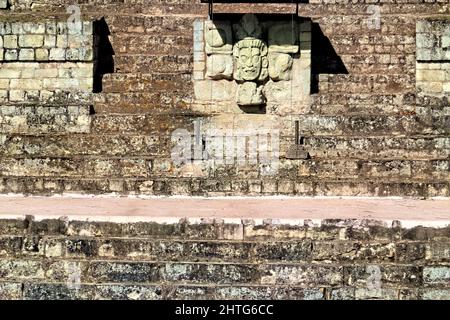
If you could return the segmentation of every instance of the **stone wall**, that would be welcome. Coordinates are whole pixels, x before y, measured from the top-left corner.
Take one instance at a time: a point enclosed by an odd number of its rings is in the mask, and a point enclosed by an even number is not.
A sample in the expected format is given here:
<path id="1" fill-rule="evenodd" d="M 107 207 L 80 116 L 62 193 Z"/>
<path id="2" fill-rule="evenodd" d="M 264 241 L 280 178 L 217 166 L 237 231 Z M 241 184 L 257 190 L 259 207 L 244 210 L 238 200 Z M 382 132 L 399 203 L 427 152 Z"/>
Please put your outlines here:
<path id="1" fill-rule="evenodd" d="M 29 216 L 24 219 L 0 219 L 0 299 L 7 299 L 261 299 L 450 299 L 450 269 L 449 262 L 450 228 L 403 227 L 398 220 L 391 223 L 372 220 L 340 220 L 304 221 L 289 223 L 267 220 L 261 224 L 251 220 L 236 221 L 183 219 L 178 222 L 90 222 L 67 218 L 43 220 Z"/>
<path id="2" fill-rule="evenodd" d="M 29 61 L 7 62 L 11 66 L 18 64 L 38 77 L 58 64 L 58 76 L 49 80 L 43 77 L 42 84 L 19 76 L 0 79 L 1 122 L 0 189 L 3 193 L 51 194 L 58 193 L 180 194 L 195 195 L 312 195 L 449 197 L 450 120 L 446 78 L 441 81 L 442 90 L 438 95 L 420 88 L 427 83 L 420 70 L 422 61 L 416 55 L 416 26 L 418 21 L 445 20 L 450 13 L 447 3 L 440 1 L 405 0 L 375 1 L 343 1 L 313 0 L 299 6 L 299 18 L 311 20 L 311 94 L 308 104 L 294 104 L 283 114 L 272 113 L 254 114 L 236 108 L 229 110 L 213 105 L 194 108 L 194 24 L 207 19 L 208 6 L 195 0 L 157 1 L 118 1 L 10 0 L 8 6 L 0 11 L 0 22 L 24 22 L 67 21 L 74 11 L 67 12 L 70 5 L 79 5 L 82 22 L 102 21 L 101 43 L 98 47 L 98 60 L 93 77 L 100 85 L 75 86 L 78 92 L 68 92 L 47 101 L 47 90 L 44 85 L 75 84 L 77 75 L 86 72 L 84 61 L 47 61 L 49 69 L 41 70 L 44 62 Z M 243 163 L 192 162 L 181 167 L 174 164 L 171 154 L 175 144 L 172 134 L 175 129 L 187 130 L 198 145 L 205 145 L 202 136 L 207 128 L 214 128 L 226 134 L 270 128 L 272 135 L 279 138 L 279 164 L 275 174 L 265 175 L 261 163 Z M 295 13 L 295 7 L 289 4 L 251 5 L 215 4 L 214 12 L 240 15 L 244 13 Z M 17 97 L 10 86 L 32 92 Z M 72 77 L 66 83 L 64 65 L 71 70 Z M 432 72 L 432 77 L 447 77 L 446 73 Z M 0 68 L 0 75 L 6 72 L 5 61 Z M 34 87 L 25 90 L 25 82 Z M 252 152 L 247 150 L 241 154 L 248 155 Z"/>
<path id="3" fill-rule="evenodd" d="M 446 96 L 448 97 L 450 93 L 450 20 L 445 19 L 439 20 L 426 20 L 417 22 L 416 31 L 417 54 L 416 77 L 416 82 L 419 94 L 434 95 L 439 97 Z"/>

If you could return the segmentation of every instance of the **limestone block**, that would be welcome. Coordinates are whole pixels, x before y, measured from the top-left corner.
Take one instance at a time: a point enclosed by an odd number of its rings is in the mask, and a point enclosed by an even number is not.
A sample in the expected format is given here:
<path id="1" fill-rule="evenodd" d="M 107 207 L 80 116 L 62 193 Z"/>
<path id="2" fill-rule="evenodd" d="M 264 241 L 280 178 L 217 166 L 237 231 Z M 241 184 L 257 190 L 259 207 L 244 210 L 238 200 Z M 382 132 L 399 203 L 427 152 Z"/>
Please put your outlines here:
<path id="1" fill-rule="evenodd" d="M 25 22 L 24 24 L 23 22 L 23 27 L 24 33 L 29 34 L 44 34 L 45 32 L 45 23 L 39 23 L 29 22 Z"/>
<path id="2" fill-rule="evenodd" d="M 20 35 L 21 34 L 25 34 L 25 33 L 23 29 L 23 23 L 17 22 L 12 22 L 11 25 L 11 33 L 14 34 Z"/>
<path id="3" fill-rule="evenodd" d="M 18 50 L 16 49 L 6 49 L 4 52 L 4 60 L 7 61 L 13 61 L 18 59 Z"/>
<path id="4" fill-rule="evenodd" d="M 56 35 L 45 35 L 44 38 L 44 42 L 43 46 L 46 48 L 51 48 L 56 46 Z"/>
<path id="5" fill-rule="evenodd" d="M 83 29 L 83 25 L 81 21 L 73 21 L 75 22 L 71 22 L 67 23 L 67 33 L 70 35 L 78 35 L 82 33 Z"/>
<path id="6" fill-rule="evenodd" d="M 48 49 L 44 49 L 38 48 L 40 49 L 36 49 L 35 53 L 35 57 L 37 61 L 48 61 L 49 55 L 49 51 Z"/>
<path id="7" fill-rule="evenodd" d="M 9 93 L 9 100 L 12 102 L 19 102 L 24 101 L 25 97 L 25 92 L 22 90 L 10 90 Z"/>
<path id="8" fill-rule="evenodd" d="M 443 91 L 446 93 L 450 93 L 450 82 L 447 82 L 443 84 Z"/>
<path id="9" fill-rule="evenodd" d="M 5 35 L 3 39 L 4 45 L 3 43 L 4 48 L 9 49 L 14 49 L 18 48 L 18 37 L 15 35 Z"/>
<path id="10" fill-rule="evenodd" d="M 259 85 L 255 82 L 246 81 L 238 86 L 237 93 L 237 105 L 261 105 L 266 102 L 265 98 L 262 92 L 263 86 Z"/>
<path id="11" fill-rule="evenodd" d="M 450 46 L 450 19 L 430 19 L 428 20 L 417 21 L 416 26 L 416 54 L 417 60 L 424 61 L 433 61 L 450 60 L 450 54 L 448 54 L 448 49 Z"/>
<path id="12" fill-rule="evenodd" d="M 35 48 L 42 47 L 44 42 L 44 36 L 42 35 L 30 35 L 26 34 L 28 35 L 20 35 L 19 38 L 19 46 L 25 48 Z"/>
<path id="13" fill-rule="evenodd" d="M 438 94 L 442 93 L 443 89 L 443 83 L 441 82 L 417 82 L 417 88 L 421 91 L 428 93 L 434 94 Z"/>
<path id="14" fill-rule="evenodd" d="M 445 48 L 450 47 L 450 34 L 448 35 L 446 35 L 441 38 L 441 44 L 443 48 Z"/>
<path id="15" fill-rule="evenodd" d="M 86 34 L 93 34 L 93 22 L 91 21 L 84 21 L 83 24 L 83 33 Z"/>
<path id="16" fill-rule="evenodd" d="M 5 23 L 0 23 L 0 35 L 5 35 L 11 33 L 11 27 L 9 22 L 3 22 Z"/>
<path id="17" fill-rule="evenodd" d="M 0 9 L 6 9 L 8 5 L 8 0 L 0 0 Z"/>
<path id="18" fill-rule="evenodd" d="M 67 49 L 66 52 L 66 60 L 72 61 L 79 60 L 80 58 L 79 50 L 77 49 Z"/>
<path id="19" fill-rule="evenodd" d="M 290 80 L 291 76 L 291 71 L 293 63 L 293 59 L 291 55 L 286 53 L 282 53 L 270 52 L 268 56 L 269 62 L 269 75 L 271 79 L 276 81 L 283 80 Z"/>
<path id="20" fill-rule="evenodd" d="M 416 46 L 419 48 L 433 48 L 435 45 L 437 41 L 436 36 L 432 34 L 417 34 L 416 37 Z"/>
<path id="21" fill-rule="evenodd" d="M 56 33 L 59 35 L 63 35 L 68 33 L 67 27 L 67 23 L 65 22 L 57 22 L 56 29 Z"/>
<path id="22" fill-rule="evenodd" d="M 54 78 L 58 77 L 58 69 L 56 68 L 42 68 L 34 70 L 34 76 L 37 78 Z"/>
<path id="23" fill-rule="evenodd" d="M 21 74 L 21 69 L 11 68 L 7 68 L 2 66 L 1 68 L 0 66 L 0 79 L 9 79 L 20 78 Z"/>
<path id="24" fill-rule="evenodd" d="M 444 81 L 445 79 L 445 71 L 443 70 L 417 70 L 416 75 L 416 80 L 421 81 L 433 82 L 437 82 Z"/>
<path id="25" fill-rule="evenodd" d="M 67 48 L 68 46 L 68 36 L 66 35 L 59 35 L 58 33 L 56 43 L 56 47 L 61 48 Z"/>
<path id="26" fill-rule="evenodd" d="M 206 20 L 204 29 L 205 35 L 205 50 L 207 54 L 216 53 L 232 54 L 232 40 L 231 23 L 224 21 L 216 21 Z"/>
<path id="27" fill-rule="evenodd" d="M 50 51 L 49 56 L 49 60 L 54 61 L 61 61 L 65 60 L 66 50 L 62 48 L 51 48 Z"/>
<path id="28" fill-rule="evenodd" d="M 19 60 L 24 61 L 30 61 L 34 60 L 34 49 L 20 49 L 19 52 Z"/>
<path id="29" fill-rule="evenodd" d="M 233 74 L 233 57 L 230 55 L 217 54 L 207 55 L 206 65 L 207 69 L 206 76 L 213 79 L 220 79 L 222 78 L 231 79 Z"/>
<path id="30" fill-rule="evenodd" d="M 5 103 L 3 102 L 7 102 L 8 96 L 8 91 L 6 90 L 0 90 L 0 102 Z"/>
<path id="31" fill-rule="evenodd" d="M 233 100 L 235 99 L 236 85 L 233 81 L 224 80 L 212 81 L 206 80 L 201 81 L 196 81 L 194 84 L 194 93 L 197 100 L 209 101 L 213 100 L 226 101 Z"/>
<path id="32" fill-rule="evenodd" d="M 69 35 L 67 38 L 67 46 L 70 48 L 78 48 L 82 47 L 86 45 L 92 44 L 92 41 L 87 37 L 80 35 Z"/>
<path id="33" fill-rule="evenodd" d="M 92 49 L 90 48 L 85 47 L 78 49 L 79 53 L 79 59 L 82 61 L 92 61 L 94 57 L 94 54 Z"/>
<path id="34" fill-rule="evenodd" d="M 0 88 L 1 90 L 5 90 L 9 89 L 9 79 L 0 79 Z"/>
<path id="35" fill-rule="evenodd" d="M 45 33 L 49 35 L 55 35 L 57 30 L 56 22 L 54 21 L 49 21 L 45 23 Z"/>
<path id="36" fill-rule="evenodd" d="M 37 90 L 42 89 L 42 81 L 38 79 L 12 79 L 10 82 L 10 86 L 11 90 Z"/>

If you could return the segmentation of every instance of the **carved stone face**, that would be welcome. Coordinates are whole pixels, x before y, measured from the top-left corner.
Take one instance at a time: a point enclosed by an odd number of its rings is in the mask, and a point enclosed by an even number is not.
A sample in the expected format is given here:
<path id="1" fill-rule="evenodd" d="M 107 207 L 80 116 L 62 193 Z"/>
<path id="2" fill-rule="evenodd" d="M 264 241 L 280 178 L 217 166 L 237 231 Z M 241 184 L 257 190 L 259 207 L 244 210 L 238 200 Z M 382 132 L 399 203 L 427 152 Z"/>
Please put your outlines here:
<path id="1" fill-rule="evenodd" d="M 234 53 L 236 60 L 237 73 L 236 78 L 237 80 L 250 81 L 261 80 L 267 76 L 267 47 L 261 40 L 255 39 L 246 39 L 238 42 L 238 43 L 235 47 Z"/>
<path id="2" fill-rule="evenodd" d="M 261 54 L 261 50 L 258 48 L 242 48 L 240 51 L 240 67 L 242 71 L 241 75 L 243 79 L 249 81 L 257 79 L 261 71 L 261 60 L 262 62 Z"/>

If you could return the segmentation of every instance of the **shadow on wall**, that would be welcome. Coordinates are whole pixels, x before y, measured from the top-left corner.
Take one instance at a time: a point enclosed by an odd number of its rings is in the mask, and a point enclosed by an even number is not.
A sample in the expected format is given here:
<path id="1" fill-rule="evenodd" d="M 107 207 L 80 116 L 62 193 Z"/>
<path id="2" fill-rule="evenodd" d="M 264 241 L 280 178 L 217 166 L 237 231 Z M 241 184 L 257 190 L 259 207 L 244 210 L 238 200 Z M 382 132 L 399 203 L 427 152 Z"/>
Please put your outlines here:
<path id="1" fill-rule="evenodd" d="M 318 23 L 312 23 L 312 34 L 311 57 L 311 71 L 312 75 L 311 80 L 311 93 L 318 93 L 319 81 L 319 74 L 347 74 L 349 73 L 342 60 L 334 49 L 328 37 L 325 36 Z"/>
<path id="2" fill-rule="evenodd" d="M 104 18 L 99 19 L 93 22 L 94 34 L 94 75 L 93 92 L 98 93 L 102 91 L 102 83 L 103 75 L 109 73 L 114 73 L 114 51 L 112 46 L 109 40 L 110 31 L 108 26 Z"/>

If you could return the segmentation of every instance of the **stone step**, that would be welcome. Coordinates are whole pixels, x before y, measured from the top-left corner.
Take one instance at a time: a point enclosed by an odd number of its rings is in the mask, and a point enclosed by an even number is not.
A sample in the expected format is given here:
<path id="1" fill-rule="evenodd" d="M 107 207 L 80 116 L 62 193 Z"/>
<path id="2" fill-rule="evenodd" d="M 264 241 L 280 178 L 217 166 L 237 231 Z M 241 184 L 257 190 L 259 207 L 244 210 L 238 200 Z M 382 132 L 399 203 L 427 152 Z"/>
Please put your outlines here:
<path id="1" fill-rule="evenodd" d="M 289 232 L 298 234 L 298 239 L 286 239 L 272 235 L 277 234 L 267 226 L 256 229 L 248 224 L 244 229 L 244 236 L 255 240 L 249 241 L 207 240 L 153 239 L 164 234 L 155 234 L 133 238 L 70 236 L 65 237 L 32 235 L 18 236 L 0 235 L 0 257 L 4 259 L 37 258 L 92 259 L 138 261 L 164 261 L 175 262 L 186 261 L 219 263 L 224 261 L 237 263 L 241 262 L 300 263 L 328 263 L 332 262 L 349 263 L 403 262 L 412 259 L 416 262 L 430 262 L 443 259 L 450 259 L 450 255 L 445 253 L 445 248 L 450 245 L 450 239 L 443 238 L 439 241 L 412 241 L 408 238 L 415 235 L 412 231 L 390 230 L 385 228 L 386 235 L 373 229 L 370 233 L 375 237 L 368 243 L 361 243 L 360 239 L 364 235 L 369 239 L 369 233 L 356 228 L 337 228 L 332 226 L 320 228 L 291 228 Z M 263 231 L 273 236 L 263 237 Z M 278 233 L 286 231 L 282 225 Z M 69 228 L 67 233 L 71 234 L 74 230 Z M 216 224 L 217 232 L 221 226 Z M 195 232 L 193 226 L 190 232 Z M 299 238 L 303 232 L 304 238 Z M 406 240 L 399 240 L 402 236 Z M 252 233 L 260 235 L 255 237 Z M 98 226 L 92 224 L 93 228 Z"/>
<path id="2" fill-rule="evenodd" d="M 279 128 L 282 135 L 295 135 L 295 121 L 299 121 L 299 130 L 302 135 L 327 136 L 392 136 L 417 135 L 447 135 L 450 131 L 450 116 L 422 117 L 415 115 L 376 115 L 326 116 L 310 114 L 306 115 L 299 115 L 280 118 L 275 116 L 264 115 L 266 120 L 273 123 Z M 111 114 L 93 115 L 91 132 L 102 134 L 150 134 L 162 131 L 157 129 L 167 130 L 171 133 L 174 129 L 186 129 L 192 132 L 194 119 L 202 119 L 205 124 L 209 123 L 217 130 L 222 129 L 233 128 L 231 125 L 245 128 L 249 115 L 228 114 L 215 117 L 197 114 L 188 113 L 175 115 L 161 114 L 157 115 L 147 114 Z M 252 128 L 263 127 L 263 122 L 256 122 Z"/>
<path id="3" fill-rule="evenodd" d="M 36 300 L 57 300 L 61 299 L 68 300 L 74 299 L 81 300 L 104 299 L 111 300 L 152 300 L 203 299 L 207 300 L 212 299 L 279 299 L 320 300 L 325 298 L 326 288 L 304 288 L 292 286 L 265 286 L 243 285 L 218 285 L 214 284 L 202 285 L 170 284 L 120 284 L 116 283 L 94 284 L 80 284 L 77 290 L 73 290 L 64 283 L 25 283 L 22 294 L 21 283 L 8 283 L 3 286 L 13 298 L 19 297 Z M 340 296 L 351 297 L 361 297 L 368 294 L 365 289 L 359 289 L 356 294 L 355 289 L 348 288 L 344 289 L 329 289 L 329 294 L 336 298 Z M 398 296 L 397 290 L 392 289 L 391 297 Z"/>
<path id="4" fill-rule="evenodd" d="M 82 260 L 73 263 L 69 261 L 50 259 L 35 260 L 27 259 L 1 259 L 0 264 L 0 271 L 5 279 L 9 281 L 19 281 L 62 282 L 68 280 L 73 273 L 77 272 L 84 283 L 151 283 L 215 284 L 221 285 L 228 284 L 241 285 L 245 284 L 256 285 L 287 285 L 307 287 L 319 287 L 324 286 L 339 287 L 358 284 L 364 285 L 370 274 L 365 265 L 342 264 L 338 266 L 333 264 L 311 264 L 305 263 L 299 264 L 283 263 L 258 263 L 166 262 Z M 433 282 L 421 276 L 440 269 L 449 272 L 449 267 L 411 265 L 397 264 L 384 264 L 380 276 L 385 288 L 407 287 L 416 287 Z M 441 276 L 439 281 L 446 282 L 445 276 Z"/>
<path id="5" fill-rule="evenodd" d="M 79 158 L 84 156 L 109 157 L 123 157 L 128 158 L 138 156 L 148 158 L 169 158 L 173 145 L 168 130 L 157 135 L 127 134 L 129 135 L 113 134 L 109 135 L 99 134 L 44 135 L 0 135 L 0 155 L 6 158 L 14 157 L 19 158 L 23 157 L 40 158 Z M 337 160 L 346 159 L 389 160 L 415 160 L 440 159 L 445 160 L 450 154 L 450 138 L 443 136 L 368 137 L 301 136 L 303 145 L 313 159 L 333 159 Z M 281 136 L 279 149 L 282 159 L 295 143 L 294 136 Z"/>
<path id="6" fill-rule="evenodd" d="M 122 93 L 139 92 L 158 91 L 163 91 L 186 90 L 192 86 L 191 82 L 191 76 L 188 74 L 172 73 L 174 74 L 166 73 L 143 74 L 127 73 L 113 73 L 104 75 L 102 85 L 102 93 Z"/>
<path id="7" fill-rule="evenodd" d="M 60 194 L 106 194 L 119 193 L 125 195 L 173 195 L 206 196 L 210 197 L 219 196 L 258 196 L 262 195 L 315 196 L 348 196 L 371 197 L 387 197 L 391 196 L 420 198 L 427 197 L 450 197 L 448 179 L 442 180 L 431 178 L 416 180 L 403 177 L 399 178 L 388 178 L 370 179 L 363 177 L 356 179 L 337 179 L 317 177 L 287 178 L 280 179 L 274 178 L 248 178 L 243 180 L 242 176 L 238 178 L 217 177 L 204 179 L 200 178 L 184 178 L 164 175 L 160 177 L 134 178 L 115 177 L 89 178 L 66 177 L 53 175 L 45 177 L 27 177 L 3 176 L 0 181 L 0 193 L 11 193 L 45 195 Z M 124 167 L 125 171 L 130 170 Z"/>
<path id="8" fill-rule="evenodd" d="M 46 135 L 34 136 L 12 135 L 0 135 L 0 140 L 2 143 L 0 146 L 0 155 L 3 157 L 39 157 L 62 158 L 85 156 L 98 156 L 123 157 L 127 158 L 135 156 L 147 157 L 170 156 L 170 136 L 146 135 L 110 135 L 88 134 L 73 134 L 71 135 Z"/>
<path id="9" fill-rule="evenodd" d="M 35 158 L 0 158 L 0 174 L 5 177 L 80 177 L 98 178 L 102 177 L 121 178 L 169 178 L 173 177 L 186 178 L 194 177 L 203 178 L 215 177 L 234 180 L 246 178 L 255 179 L 263 179 L 264 173 L 261 164 L 249 165 L 240 165 L 236 163 L 229 165 L 215 164 L 213 160 L 203 161 L 193 166 L 176 166 L 171 159 L 154 159 L 141 157 L 135 158 L 131 157 L 111 159 L 107 157 Z M 434 182 L 450 180 L 450 160 L 364 160 L 342 159 L 337 160 L 319 159 L 312 159 L 308 160 L 281 160 L 270 164 L 278 173 L 287 179 L 300 182 L 312 178 L 324 178 L 332 180 L 371 179 L 385 179 L 385 181 L 399 181 L 418 180 Z"/>

